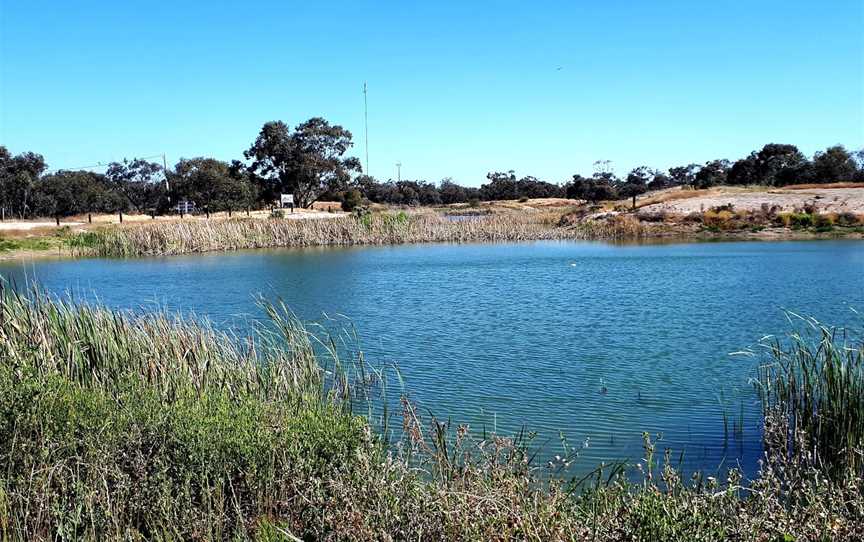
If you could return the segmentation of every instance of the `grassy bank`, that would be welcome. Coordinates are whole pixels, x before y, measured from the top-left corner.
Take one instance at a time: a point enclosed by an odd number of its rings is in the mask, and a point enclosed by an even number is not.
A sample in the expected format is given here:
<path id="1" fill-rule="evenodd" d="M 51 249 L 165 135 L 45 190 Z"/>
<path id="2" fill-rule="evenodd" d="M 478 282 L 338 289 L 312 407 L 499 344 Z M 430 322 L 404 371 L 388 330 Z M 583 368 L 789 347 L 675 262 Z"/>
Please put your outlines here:
<path id="1" fill-rule="evenodd" d="M 608 466 L 586 480 L 568 480 L 566 467 L 576 454 L 537 461 L 521 439 L 479 434 L 424 415 L 408 400 L 402 402 L 402 441 L 385 448 L 364 419 L 352 414 L 349 402 L 350 363 L 316 356 L 313 336 L 281 310 L 270 309 L 271 325 L 248 338 L 229 337 L 198 323 L 157 315 L 140 317 L 52 301 L 37 293 L 23 297 L 7 290 L 0 297 L 0 535 L 1 540 L 653 540 L 852 540 L 864 534 L 864 504 L 859 456 L 862 444 L 860 430 L 848 432 L 839 455 L 820 436 L 848 422 L 850 416 L 836 417 L 837 374 L 860 378 L 861 344 L 853 342 L 857 358 L 820 354 L 820 347 L 800 343 L 810 354 L 778 347 L 769 366 L 784 368 L 765 375 L 772 394 L 766 400 L 768 451 L 760 477 L 747 485 L 734 470 L 725 479 L 683 478 L 646 435 L 641 483 Z M 807 388 L 813 403 L 801 404 L 774 390 L 811 366 L 804 359 L 832 369 L 805 373 L 827 385 Z M 842 394 L 855 394 L 860 408 L 861 382 L 842 386 Z M 823 433 L 799 421 L 808 407 Z"/>
<path id="2" fill-rule="evenodd" d="M 160 255 L 255 248 L 325 246 L 372 245 L 435 242 L 490 242 L 558 239 L 613 239 L 638 237 L 642 232 L 637 223 L 628 220 L 563 227 L 558 226 L 558 215 L 553 213 L 499 215 L 463 220 L 449 220 L 436 214 L 377 213 L 357 218 L 352 216 L 317 220 L 292 220 L 288 219 L 208 221 L 147 225 L 125 228 L 113 228 L 96 231 L 90 244 L 97 255 L 108 256 Z"/>

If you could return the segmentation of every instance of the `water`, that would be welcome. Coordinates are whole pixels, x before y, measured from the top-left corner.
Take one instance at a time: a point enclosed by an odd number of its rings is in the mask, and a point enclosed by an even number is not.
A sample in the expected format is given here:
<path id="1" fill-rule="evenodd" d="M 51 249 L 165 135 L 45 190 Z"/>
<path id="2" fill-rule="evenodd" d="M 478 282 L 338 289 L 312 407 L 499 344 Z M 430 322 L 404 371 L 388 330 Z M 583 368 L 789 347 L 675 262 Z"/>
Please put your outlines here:
<path id="1" fill-rule="evenodd" d="M 760 451 L 760 420 L 756 397 L 748 380 L 758 359 L 728 355 L 755 345 L 762 336 L 791 329 L 783 310 L 805 313 L 827 323 L 861 327 L 864 318 L 851 309 L 864 309 L 864 241 L 824 241 L 816 242 L 751 242 L 616 246 L 600 243 L 556 242 L 473 245 L 443 245 L 260 251 L 127 260 L 95 259 L 2 263 L 0 274 L 19 283 L 35 279 L 51 292 L 71 291 L 84 298 L 94 294 L 108 306 L 139 309 L 158 305 L 208 316 L 219 326 L 243 326 L 247 315 L 258 316 L 255 295 L 281 296 L 302 319 L 317 320 L 323 315 L 346 314 L 359 330 L 364 351 L 373 363 L 397 363 L 412 399 L 439 416 L 502 432 L 516 432 L 523 424 L 536 432 L 545 456 L 560 452 L 559 430 L 575 445 L 591 439 L 577 466 L 585 470 L 604 460 L 641 458 L 641 432 L 663 433 L 659 448 L 672 447 L 676 460 L 683 451 L 685 467 L 712 470 L 737 463 L 753 474 Z M 732 427 L 743 415 L 743 433 L 733 434 Z M 728 434 L 724 429 L 723 411 L 729 416 Z"/>

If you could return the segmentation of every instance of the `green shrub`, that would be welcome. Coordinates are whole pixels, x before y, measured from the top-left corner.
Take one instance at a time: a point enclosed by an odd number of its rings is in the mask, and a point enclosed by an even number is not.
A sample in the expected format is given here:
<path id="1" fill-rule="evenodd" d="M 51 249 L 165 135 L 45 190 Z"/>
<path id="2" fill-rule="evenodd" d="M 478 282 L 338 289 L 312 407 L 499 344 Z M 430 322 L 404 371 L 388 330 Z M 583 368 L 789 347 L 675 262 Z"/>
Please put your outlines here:
<path id="1" fill-rule="evenodd" d="M 363 203 L 363 197 L 360 191 L 356 189 L 352 189 L 347 191 L 344 193 L 341 205 L 343 211 L 351 212 Z"/>
<path id="2" fill-rule="evenodd" d="M 814 215 L 809 213 L 792 213 L 790 216 L 790 223 L 793 228 L 805 228 L 814 226 L 816 224 L 816 220 Z"/>

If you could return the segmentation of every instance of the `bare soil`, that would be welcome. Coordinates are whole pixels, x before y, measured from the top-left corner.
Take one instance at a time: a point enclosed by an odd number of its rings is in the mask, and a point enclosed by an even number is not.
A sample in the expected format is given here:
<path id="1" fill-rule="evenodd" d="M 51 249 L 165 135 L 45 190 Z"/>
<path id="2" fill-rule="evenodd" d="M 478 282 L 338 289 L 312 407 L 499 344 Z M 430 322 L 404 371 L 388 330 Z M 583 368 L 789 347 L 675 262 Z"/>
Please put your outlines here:
<path id="1" fill-rule="evenodd" d="M 785 212 L 800 210 L 807 206 L 812 206 L 818 213 L 845 213 L 864 214 L 864 187 L 810 188 L 791 188 L 763 189 L 723 187 L 717 189 L 699 190 L 670 189 L 649 195 L 636 202 L 640 212 L 651 213 L 664 211 L 668 213 L 683 214 L 706 211 L 719 206 L 732 205 L 734 210 L 758 211 L 765 206 L 769 208 L 776 207 L 778 211 Z"/>

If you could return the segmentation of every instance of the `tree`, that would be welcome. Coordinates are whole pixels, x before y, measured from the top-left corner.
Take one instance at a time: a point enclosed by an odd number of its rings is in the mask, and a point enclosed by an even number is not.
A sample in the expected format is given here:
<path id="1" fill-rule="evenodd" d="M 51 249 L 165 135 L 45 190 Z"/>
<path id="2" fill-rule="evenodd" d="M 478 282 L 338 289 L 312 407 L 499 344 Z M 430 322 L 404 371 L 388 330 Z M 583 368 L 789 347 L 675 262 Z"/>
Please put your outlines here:
<path id="1" fill-rule="evenodd" d="M 578 174 L 574 174 L 570 182 L 565 184 L 565 194 L 568 199 L 589 199 L 586 197 L 589 192 L 589 184 L 591 180 L 584 177 Z"/>
<path id="2" fill-rule="evenodd" d="M 195 202 L 197 206 L 211 212 L 239 209 L 248 205 L 255 199 L 255 189 L 244 172 L 233 171 L 228 163 L 211 158 L 199 157 L 191 159 L 181 159 L 175 167 L 172 190 L 177 196 Z"/>
<path id="3" fill-rule="evenodd" d="M 813 161 L 813 174 L 816 182 L 823 183 L 829 183 L 853 180 L 856 176 L 857 170 L 857 165 L 851 154 L 841 145 L 836 145 L 829 148 L 822 152 L 817 152 Z"/>
<path id="4" fill-rule="evenodd" d="M 674 186 L 674 182 L 671 177 L 661 171 L 657 170 L 653 172 L 653 177 L 648 185 L 651 190 L 656 190 L 668 188 Z"/>
<path id="5" fill-rule="evenodd" d="M 109 165 L 105 175 L 107 180 L 115 184 L 117 188 L 126 198 L 134 210 L 139 211 L 156 210 L 166 205 L 165 176 L 161 165 L 136 158 L 131 161 L 125 159 L 121 162 L 114 162 Z"/>
<path id="6" fill-rule="evenodd" d="M 563 197 L 566 191 L 561 187 L 555 184 L 540 180 L 533 176 L 526 176 L 518 180 L 516 187 L 519 198 L 552 198 Z"/>
<path id="7" fill-rule="evenodd" d="M 284 122 L 278 121 L 265 123 L 256 140 L 243 156 L 253 161 L 248 170 L 265 181 L 265 196 L 274 199 L 280 192 L 293 194 L 297 205 L 307 208 L 325 192 L 340 192 L 348 186 L 351 173 L 362 171 L 358 158 L 343 156 L 352 145 L 352 134 L 339 125 L 330 125 L 324 118 L 316 117 L 298 125 L 292 133 Z"/>
<path id="8" fill-rule="evenodd" d="M 438 191 L 440 195 L 441 201 L 444 204 L 465 203 L 468 199 L 466 189 L 452 181 L 449 177 L 442 180 L 439 186 Z"/>
<path id="9" fill-rule="evenodd" d="M 699 188 L 708 188 L 713 186 L 725 184 L 729 167 L 729 160 L 721 159 L 723 160 L 714 160 L 706 163 L 695 175 L 694 184 Z"/>
<path id="10" fill-rule="evenodd" d="M 583 199 L 589 202 L 594 203 L 605 200 L 613 199 L 617 197 L 615 186 L 619 181 L 615 175 L 610 172 L 598 172 L 591 178 L 585 178 L 578 174 L 574 175 L 571 181 L 565 185 L 565 193 L 568 198 L 573 199 Z"/>
<path id="11" fill-rule="evenodd" d="M 634 169 L 628 174 L 624 183 L 622 183 L 618 190 L 620 196 L 632 198 L 632 208 L 636 209 L 636 197 L 646 192 L 648 188 L 648 184 L 653 178 L 654 174 L 652 170 L 646 166 L 641 166 Z"/>
<path id="12" fill-rule="evenodd" d="M 506 172 L 491 172 L 487 174 L 488 183 L 481 185 L 480 190 L 481 199 L 486 201 L 497 200 L 514 200 L 520 197 L 518 192 L 516 176 L 513 170 Z"/>
<path id="13" fill-rule="evenodd" d="M 674 167 L 669 169 L 669 176 L 675 185 L 691 185 L 695 184 L 696 175 L 701 168 L 698 164 L 688 164 L 690 165 Z"/>
<path id="14" fill-rule="evenodd" d="M 17 215 L 22 218 L 30 215 L 32 194 L 38 180 L 47 167 L 42 156 L 32 152 L 26 152 L 13 156 L 5 146 L 0 146 L 0 205 L 2 205 L 2 215 L 11 214 Z"/>
<path id="15" fill-rule="evenodd" d="M 727 174 L 727 183 L 731 185 L 746 185 L 757 184 L 761 182 L 760 173 L 759 160 L 756 153 L 754 152 L 747 157 L 740 159 L 733 163 Z"/>
<path id="16" fill-rule="evenodd" d="M 759 184 L 778 185 L 787 184 L 791 179 L 794 183 L 795 175 L 807 161 L 806 157 L 801 153 L 795 145 L 770 143 L 764 146 L 756 155 L 758 172 L 757 173 Z"/>
<path id="17" fill-rule="evenodd" d="M 111 213 L 128 210 L 128 202 L 112 183 L 108 182 L 104 175 L 88 171 L 59 171 L 52 174 L 41 177 L 34 187 L 32 203 L 34 215 L 43 216 L 69 216 L 92 212 Z"/>

